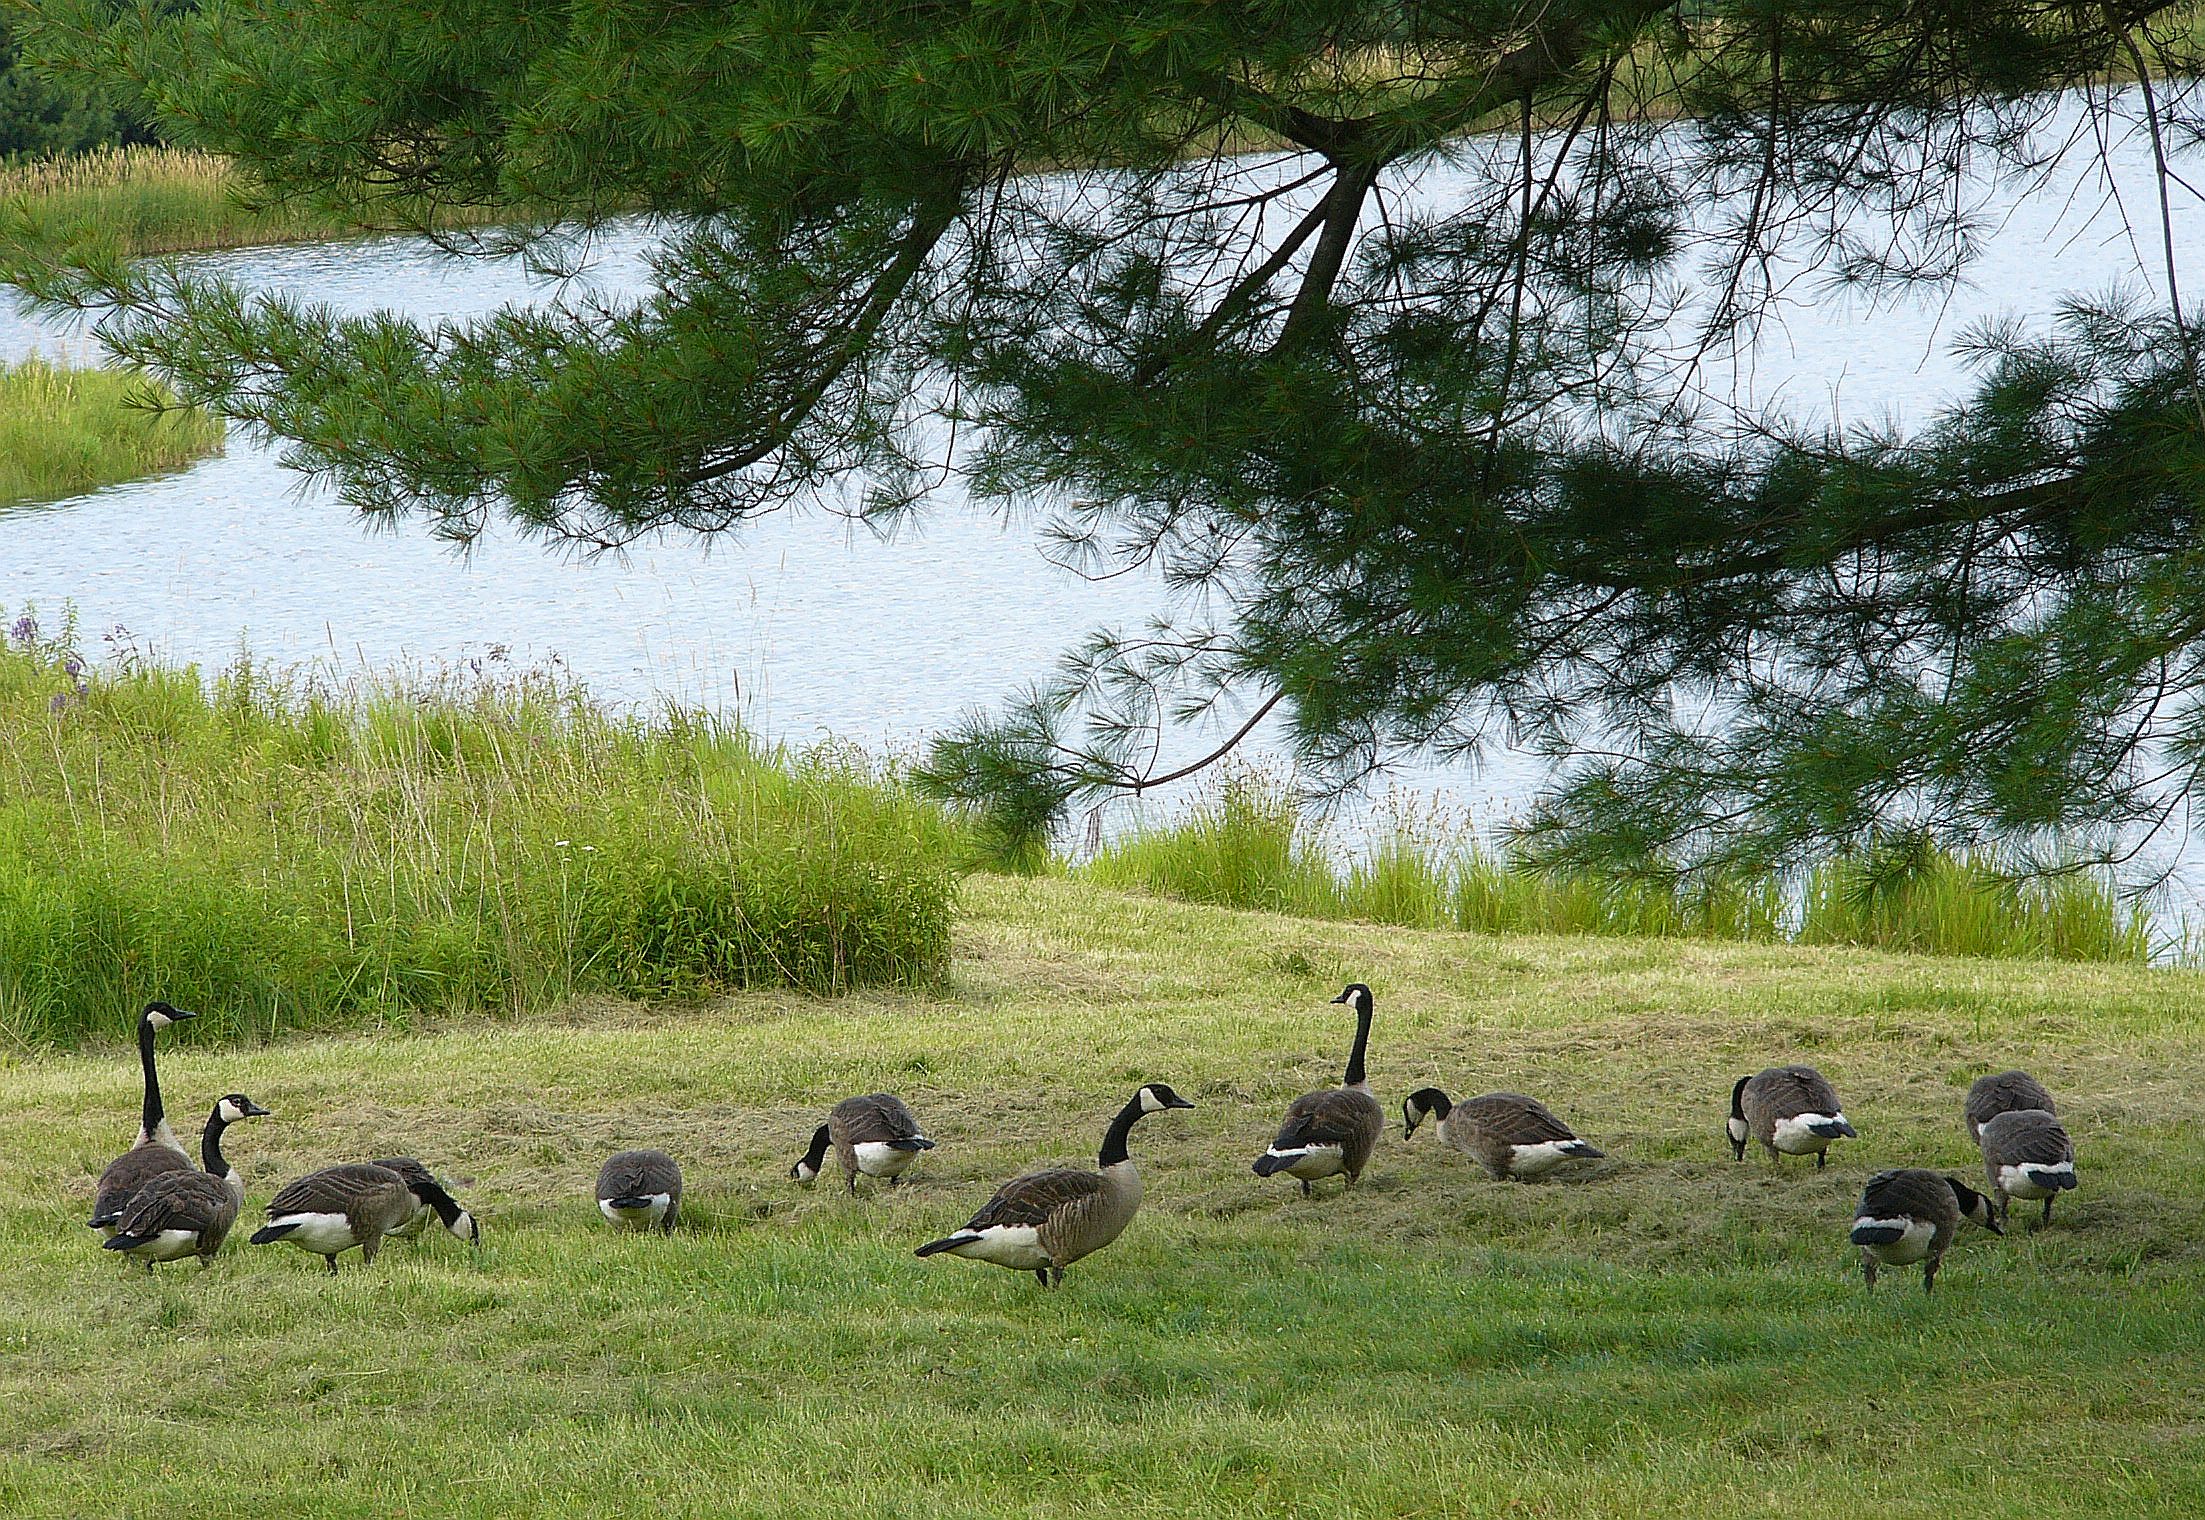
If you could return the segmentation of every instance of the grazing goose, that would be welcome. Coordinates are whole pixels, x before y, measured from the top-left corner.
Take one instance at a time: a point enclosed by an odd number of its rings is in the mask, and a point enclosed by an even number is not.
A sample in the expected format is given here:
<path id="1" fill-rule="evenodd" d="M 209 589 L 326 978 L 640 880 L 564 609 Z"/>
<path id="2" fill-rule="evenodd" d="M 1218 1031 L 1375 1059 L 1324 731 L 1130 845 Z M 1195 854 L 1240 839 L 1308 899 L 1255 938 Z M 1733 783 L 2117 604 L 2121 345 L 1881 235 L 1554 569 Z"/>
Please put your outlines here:
<path id="1" fill-rule="evenodd" d="M 270 1113 L 243 1094 L 229 1094 L 218 1101 L 201 1135 L 204 1171 L 181 1170 L 158 1173 L 142 1186 L 122 1211 L 103 1248 L 129 1254 L 144 1262 L 149 1275 L 155 1262 L 176 1260 L 196 1253 L 204 1266 L 211 1263 L 233 1224 L 243 1200 L 243 1179 L 222 1155 L 221 1138 L 228 1125 Z"/>
<path id="2" fill-rule="evenodd" d="M 2052 1095 L 2033 1077 L 2020 1069 L 1979 1077 L 1970 1087 L 1964 1104 L 1965 1126 L 1971 1143 L 1980 1143 L 1981 1127 L 1998 1114 L 2019 1110 L 2041 1110 L 2048 1114 L 2057 1114 Z"/>
<path id="3" fill-rule="evenodd" d="M 450 1234 L 471 1245 L 480 1245 L 479 1225 L 469 1211 L 459 1205 L 442 1183 L 423 1163 L 412 1157 L 378 1158 L 371 1164 L 394 1172 L 405 1181 L 415 1201 L 405 1223 L 385 1233 L 390 1237 L 412 1239 L 420 1236 L 431 1219 L 438 1220 Z"/>
<path id="4" fill-rule="evenodd" d="M 832 1145 L 844 1174 L 848 1192 L 855 1196 L 858 1175 L 881 1178 L 893 1187 L 920 1152 L 934 1148 L 936 1143 L 924 1136 L 914 1115 L 899 1097 L 884 1092 L 845 1099 L 830 1110 L 827 1122 L 816 1129 L 807 1154 L 791 1167 L 791 1177 L 808 1185 L 822 1170 L 827 1149 Z"/>
<path id="5" fill-rule="evenodd" d="M 1195 1106 L 1162 1082 L 1141 1086 L 1108 1127 L 1098 1158 L 1099 1170 L 1057 1169 L 1026 1174 L 1004 1184 L 962 1229 L 917 1248 L 920 1258 L 946 1252 L 1020 1271 L 1032 1270 L 1045 1288 L 1061 1282 L 1066 1266 L 1114 1242 L 1133 1217 L 1142 1199 L 1142 1183 L 1126 1147 L 1131 1128 L 1144 1115 L 1171 1109 L 1190 1109 Z"/>
<path id="6" fill-rule="evenodd" d="M 1404 1102 L 1404 1139 L 1410 1138 L 1425 1117 L 1434 1115 L 1439 1141 L 1469 1155 L 1493 1180 L 1533 1180 L 1545 1177 L 1571 1162 L 1599 1159 L 1606 1154 L 1582 1140 L 1540 1102 L 1522 1095 L 1503 1092 L 1485 1094 L 1454 1105 L 1443 1090 L 1428 1087 L 1411 1094 Z"/>
<path id="7" fill-rule="evenodd" d="M 158 1082 L 155 1054 L 155 1035 L 172 1024 L 197 1015 L 157 1000 L 146 1004 L 138 1024 L 138 1041 L 143 1080 L 141 1127 L 131 1148 L 109 1164 L 99 1178 L 90 1226 L 111 1236 L 124 1209 L 136 1191 L 154 1176 L 168 1171 L 192 1171 L 191 1156 L 168 1123 Z"/>
<path id="8" fill-rule="evenodd" d="M 377 1164 L 348 1164 L 326 1168 L 293 1181 L 275 1195 L 267 1209 L 269 1223 L 253 1234 L 251 1244 L 260 1245 L 282 1241 L 324 1257 L 332 1274 L 337 1272 L 336 1256 L 357 1246 L 365 1263 L 373 1263 L 385 1235 L 411 1218 L 417 1197 L 401 1174 Z M 424 1186 L 434 1196 L 450 1197 L 433 1181 Z"/>
<path id="9" fill-rule="evenodd" d="M 1273 1143 L 1252 1166 L 1258 1177 L 1284 1173 L 1299 1179 L 1304 1197 L 1312 1195 L 1313 1181 L 1343 1173 L 1350 1187 L 1359 1179 L 1383 1127 L 1383 1113 L 1366 1080 L 1365 1061 L 1373 1013 L 1373 997 L 1368 985 L 1349 984 L 1332 1003 L 1352 1003 L 1357 1013 L 1357 1032 L 1341 1087 L 1308 1093 L 1292 1102 Z"/>
<path id="10" fill-rule="evenodd" d="M 1862 1269 L 1867 1287 L 1874 1288 L 1880 1265 L 1923 1264 L 1925 1293 L 1933 1291 L 1935 1273 L 1963 1216 L 1996 1234 L 2003 1234 L 1988 1199 L 1958 1181 L 1925 1169 L 1896 1169 L 1875 1173 L 1865 1186 L 1850 1233 L 1851 1242 L 1861 1249 Z"/>
<path id="11" fill-rule="evenodd" d="M 1857 1136 L 1857 1131 L 1846 1120 L 1834 1088 L 1818 1071 L 1806 1065 L 1772 1067 L 1738 1081 L 1733 1088 L 1732 1109 L 1726 1127 L 1736 1160 L 1742 1160 L 1749 1137 L 1760 1141 L 1779 1165 L 1782 1155 L 1816 1154 L 1818 1170 L 1826 1165 L 1828 1145 L 1837 1138 Z"/>
<path id="12" fill-rule="evenodd" d="M 2011 1198 L 2043 1201 L 2042 1223 L 2049 1224 L 2057 1193 L 2078 1186 L 2073 1141 L 2049 1109 L 2018 1109 L 1995 1114 L 1981 1125 L 1979 1138 L 1986 1174 L 2002 1220 L 2009 1216 Z"/>
<path id="13" fill-rule="evenodd" d="M 600 1212 L 612 1224 L 638 1230 L 656 1227 L 670 1235 L 677 1222 L 683 1181 L 679 1164 L 667 1153 L 653 1149 L 618 1152 L 605 1162 L 597 1178 L 595 1194 Z"/>

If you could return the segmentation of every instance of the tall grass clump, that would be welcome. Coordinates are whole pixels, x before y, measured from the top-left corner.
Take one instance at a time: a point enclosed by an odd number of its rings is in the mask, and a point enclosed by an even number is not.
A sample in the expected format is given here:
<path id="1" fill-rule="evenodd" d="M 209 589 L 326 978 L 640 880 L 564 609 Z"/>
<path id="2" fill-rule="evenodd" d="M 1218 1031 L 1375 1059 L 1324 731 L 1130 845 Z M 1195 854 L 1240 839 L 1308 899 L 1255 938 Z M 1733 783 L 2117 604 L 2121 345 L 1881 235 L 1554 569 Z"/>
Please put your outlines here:
<path id="1" fill-rule="evenodd" d="M 1872 851 L 1823 864 L 1799 878 L 1735 874 L 1684 882 L 1664 872 L 1607 875 L 1539 869 L 1479 842 L 1463 828 L 1393 810 L 1359 854 L 1340 856 L 1304 820 L 1287 785 L 1257 773 L 1243 773 L 1193 801 L 1178 820 L 1114 840 L 1080 870 L 1089 880 L 1203 903 L 1420 928 L 1453 928 L 1481 933 L 1572 934 L 1860 945 L 1931 954 L 2143 962 L 2157 950 L 2149 916 L 2123 903 L 2104 878 L 2086 872 L 2032 878 L 2000 868 L 1994 859 L 1925 849 Z"/>
<path id="2" fill-rule="evenodd" d="M 2123 904 L 2104 877 L 2087 871 L 2024 878 L 2007 869 L 1996 856 L 1913 848 L 1864 851 L 1822 864 L 1808 874 L 1797 937 L 1804 943 L 1861 945 L 1932 954 L 2104 961 L 2148 961 L 2154 956 L 2154 935 L 2149 917 L 2142 908 Z"/>
<path id="3" fill-rule="evenodd" d="M 34 355 L 14 364 L 0 363 L 0 506 L 60 499 L 102 486 L 179 468 L 221 448 L 226 433 L 221 420 L 198 409 L 169 405 L 160 410 L 132 404 L 136 399 L 173 403 L 173 395 L 138 371 L 66 367 Z"/>
<path id="4" fill-rule="evenodd" d="M 305 205 L 257 198 L 232 161 L 219 155 L 170 146 L 111 147 L 68 157 L 23 161 L 0 168 L 0 202 L 12 206 L 33 234 L 66 241 L 71 229 L 95 227 L 125 256 L 331 239 L 359 233 L 359 226 Z M 447 207 L 436 219 L 445 225 L 487 220 L 489 212 L 468 215 Z"/>
<path id="5" fill-rule="evenodd" d="M 1231 776 L 1215 790 L 1197 799 L 1179 821 L 1163 829 L 1140 831 L 1106 845 L 1083 868 L 1084 875 L 1105 885 L 1149 891 L 1198 903 L 1312 916 L 1340 916 L 1342 889 L 1313 832 L 1305 828 L 1291 792 L 1258 773 Z"/>
<path id="6" fill-rule="evenodd" d="M 218 678 L 143 661 L 96 672 L 23 616 L 0 647 L 0 1024 L 22 1043 L 64 1042 L 115 1022 L 149 995 L 200 1006 L 211 1033 L 413 1021 L 428 1014 L 522 1011 L 590 992 L 660 1000 L 766 983 L 827 994 L 859 985 L 920 985 L 947 963 L 957 846 L 943 817 L 850 752 L 773 752 L 709 717 L 675 710 L 647 720 L 610 714 L 553 674 L 423 677 L 334 687 L 273 677 L 243 660 Z"/>

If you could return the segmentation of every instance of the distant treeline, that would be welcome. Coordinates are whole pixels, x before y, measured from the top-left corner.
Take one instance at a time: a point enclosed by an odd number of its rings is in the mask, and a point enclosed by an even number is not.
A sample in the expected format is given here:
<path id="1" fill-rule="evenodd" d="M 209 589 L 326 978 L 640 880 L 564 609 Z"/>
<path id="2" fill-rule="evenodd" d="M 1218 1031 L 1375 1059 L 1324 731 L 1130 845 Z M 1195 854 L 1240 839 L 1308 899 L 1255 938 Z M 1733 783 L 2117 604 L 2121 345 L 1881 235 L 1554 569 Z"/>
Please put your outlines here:
<path id="1" fill-rule="evenodd" d="M 131 104 L 90 95 L 45 79 L 23 62 L 13 27 L 0 12 L 0 159 L 67 156 L 105 147 L 161 142 L 155 126 Z M 195 8 L 197 0 L 176 0 L 171 9 Z"/>

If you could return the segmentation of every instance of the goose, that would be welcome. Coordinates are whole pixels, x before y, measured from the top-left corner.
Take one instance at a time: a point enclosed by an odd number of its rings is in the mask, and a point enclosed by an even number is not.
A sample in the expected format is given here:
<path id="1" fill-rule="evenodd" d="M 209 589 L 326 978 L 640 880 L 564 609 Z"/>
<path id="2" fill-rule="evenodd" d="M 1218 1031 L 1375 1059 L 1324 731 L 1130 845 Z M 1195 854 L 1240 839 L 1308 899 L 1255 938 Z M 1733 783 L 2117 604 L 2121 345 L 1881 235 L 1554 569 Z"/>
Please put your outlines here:
<path id="1" fill-rule="evenodd" d="M 370 1164 L 393 1171 L 404 1180 L 414 1197 L 413 1207 L 405 1223 L 385 1233 L 391 1238 L 417 1239 L 432 1219 L 439 1221 L 449 1233 L 472 1246 L 480 1243 L 479 1225 L 470 1212 L 458 1204 L 441 1181 L 417 1158 L 402 1156 L 378 1159 Z"/>
<path id="2" fill-rule="evenodd" d="M 244 1199 L 243 1179 L 221 1153 L 222 1135 L 229 1125 L 271 1112 L 243 1094 L 229 1094 L 218 1100 L 202 1133 L 202 1170 L 165 1171 L 150 1177 L 122 1210 L 103 1248 L 126 1253 L 144 1262 L 149 1275 L 155 1264 L 197 1254 L 204 1266 L 210 1264 L 226 1238 Z"/>
<path id="3" fill-rule="evenodd" d="M 399 1173 L 381 1165 L 355 1163 L 329 1167 L 293 1181 L 275 1195 L 267 1209 L 268 1222 L 249 1239 L 256 1246 L 281 1241 L 324 1257 L 332 1274 L 337 1272 L 336 1256 L 357 1246 L 365 1264 L 373 1262 L 387 1233 L 410 1220 L 417 1203 L 416 1192 Z M 439 1198 L 455 1212 L 463 1213 L 437 1183 L 416 1184 L 434 1201 Z"/>
<path id="4" fill-rule="evenodd" d="M 1428 1087 L 1413 1093 L 1404 1102 L 1404 1139 L 1410 1138 L 1426 1116 L 1436 1117 L 1435 1131 L 1441 1143 L 1466 1153 L 1494 1180 L 1533 1180 L 1546 1177 L 1569 1163 L 1603 1158 L 1605 1153 L 1580 1139 L 1542 1103 L 1517 1093 L 1495 1092 L 1453 1104 L 1444 1091 Z"/>
<path id="5" fill-rule="evenodd" d="M 167 1121 L 157 1075 L 154 1036 L 174 1023 L 198 1016 L 157 999 L 146 1004 L 138 1022 L 138 1041 L 143 1080 L 141 1127 L 131 1148 L 111 1162 L 99 1176 L 90 1226 L 111 1237 L 122 1212 L 135 1192 L 153 1177 L 169 1171 L 192 1171 L 192 1158 Z"/>
<path id="6" fill-rule="evenodd" d="M 1126 1148 L 1132 1126 L 1146 1114 L 1196 1106 L 1161 1082 L 1144 1084 L 1113 1119 L 1103 1139 L 1096 1171 L 1056 1169 L 1026 1174 L 1005 1183 L 963 1228 L 916 1249 L 921 1258 L 944 1252 L 1020 1271 L 1031 1271 L 1045 1288 L 1061 1283 L 1066 1266 L 1112 1243 L 1132 1219 L 1142 1200 L 1142 1182 Z"/>
<path id="7" fill-rule="evenodd" d="M 1986 1174 L 2001 1220 L 2009 1216 L 2011 1199 L 2043 1200 L 2042 1223 L 2049 1224 L 2054 1201 L 2060 1192 L 2078 1186 L 2072 1138 L 2049 1109 L 2015 1109 L 1993 1115 L 1980 1127 L 1980 1143 Z"/>
<path id="8" fill-rule="evenodd" d="M 1313 1195 L 1313 1181 L 1344 1173 L 1348 1187 L 1358 1181 L 1383 1127 L 1383 1113 L 1366 1080 L 1365 1061 L 1373 1013 L 1373 995 L 1367 984 L 1350 984 L 1331 1002 L 1353 1004 L 1357 1014 L 1357 1033 L 1340 1087 L 1307 1093 L 1290 1104 L 1275 1140 L 1252 1166 L 1256 1175 L 1266 1177 L 1283 1172 L 1299 1180 L 1304 1197 Z"/>
<path id="9" fill-rule="evenodd" d="M 655 1227 L 670 1235 L 677 1222 L 683 1181 L 679 1164 L 664 1151 L 648 1149 L 619 1152 L 604 1162 L 597 1179 L 595 1193 L 600 1212 L 612 1224 L 638 1230 Z"/>
<path id="10" fill-rule="evenodd" d="M 1828 1145 L 1835 1139 L 1858 1136 L 1853 1126 L 1846 1120 L 1834 1088 L 1817 1070 L 1805 1065 L 1767 1068 L 1734 1084 L 1731 1113 L 1726 1126 L 1735 1160 L 1742 1160 L 1749 1137 L 1760 1141 L 1778 1164 L 1782 1155 L 1816 1154 L 1818 1170 L 1826 1166 Z"/>
<path id="11" fill-rule="evenodd" d="M 1971 1143 L 1980 1143 L 1981 1127 L 1998 1114 L 2016 1110 L 2041 1110 L 2047 1114 L 2057 1114 L 2054 1101 L 2049 1091 L 2031 1075 L 2018 1069 L 1979 1077 L 1970 1087 L 1964 1103 L 1965 1128 Z"/>
<path id="12" fill-rule="evenodd" d="M 858 1175 L 885 1179 L 893 1187 L 920 1152 L 934 1148 L 936 1143 L 925 1137 L 913 1113 L 899 1097 L 885 1092 L 847 1098 L 831 1108 L 827 1121 L 814 1132 L 807 1154 L 791 1167 L 790 1176 L 807 1185 L 821 1173 L 830 1144 L 843 1170 L 848 1192 L 855 1196 Z"/>
<path id="13" fill-rule="evenodd" d="M 1956 1180 L 1927 1169 L 1897 1169 L 1878 1172 L 1867 1181 L 1850 1232 L 1850 1241 L 1860 1248 L 1865 1285 L 1873 1289 L 1880 1265 L 1923 1264 L 1925 1292 L 1933 1292 L 1935 1274 L 1962 1217 L 1998 1234 L 2003 1234 L 1989 1199 Z"/>

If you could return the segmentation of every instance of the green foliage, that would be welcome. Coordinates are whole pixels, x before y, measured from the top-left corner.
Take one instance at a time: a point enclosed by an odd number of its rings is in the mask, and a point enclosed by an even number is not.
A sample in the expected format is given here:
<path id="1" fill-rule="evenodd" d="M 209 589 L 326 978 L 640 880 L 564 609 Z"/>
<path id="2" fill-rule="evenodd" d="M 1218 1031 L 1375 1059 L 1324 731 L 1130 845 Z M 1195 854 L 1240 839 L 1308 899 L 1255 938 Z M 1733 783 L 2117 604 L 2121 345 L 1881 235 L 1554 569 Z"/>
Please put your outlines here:
<path id="1" fill-rule="evenodd" d="M 17 39 L 6 15 L 0 12 L 0 159 L 71 154 L 125 142 L 145 140 L 146 129 L 130 115 L 116 109 L 105 92 L 52 82 L 25 65 Z"/>
<path id="2" fill-rule="evenodd" d="M 1933 296 L 1968 276 L 1983 185 L 2023 198 L 2101 172 L 2137 115 L 2174 157 L 2155 188 L 2176 197 L 2205 126 L 2205 46 L 2188 3 L 2050 7 L 2033 0 L 1593 0 L 1427 7 L 1390 0 L 1146 0 L 1057 4 L 757 0 L 713 6 L 307 6 L 252 0 L 176 16 L 159 0 L 11 0 L 29 46 L 59 75 L 136 98 L 191 145 L 233 155 L 269 197 L 343 219 L 466 208 L 516 225 L 455 252 L 523 248 L 561 268 L 613 212 L 640 208 L 668 229 L 647 297 L 612 310 L 581 302 L 430 327 L 259 297 L 175 264 L 129 262 L 111 231 L 18 218 L 4 270 L 50 307 L 96 311 L 116 353 L 276 437 L 360 511 L 466 541 L 499 513 L 533 533 L 601 548 L 669 527 L 710 533 L 842 489 L 887 518 L 954 476 L 982 503 L 1045 511 L 1064 558 L 1092 574 L 1153 573 L 1183 598 L 1163 627 L 1096 634 L 1050 689 L 948 734 L 921 779 L 981 819 L 996 858 L 1029 862 L 1078 805 L 1159 784 L 1165 731 L 1235 709 L 1275 716 L 1311 782 L 1342 791 L 1397 753 L 1467 756 L 1503 732 L 1571 762 L 1516 848 L 1560 870 L 1786 875 L 1901 828 L 1953 849 L 2117 852 L 2205 783 L 2204 330 L 2167 304 L 2085 291 L 2033 319 L 1957 334 L 1975 389 L 1918 427 L 1812 426 L 1709 390 L 1791 293 L 1831 286 L 1856 299 Z"/>
<path id="3" fill-rule="evenodd" d="M 177 407 L 165 389 L 140 375 L 116 370 L 66 368 L 34 356 L 13 365 L 0 363 L 0 505 L 58 499 L 105 485 L 179 468 L 221 448 L 226 431 L 221 420 L 197 408 Z M 149 402 L 163 408 L 154 412 L 132 402 Z"/>
<path id="4" fill-rule="evenodd" d="M 2139 963 L 2171 947 L 2140 908 L 2122 903 L 2098 870 L 2042 875 L 1980 855 L 1956 856 L 1919 840 L 1820 863 L 1799 884 L 1776 875 L 1696 877 L 1541 868 L 1432 823 L 1399 815 L 1344 867 L 1305 820 L 1290 790 L 1258 773 L 1241 773 L 1194 801 L 1176 824 L 1137 831 L 1108 844 L 1077 873 L 1101 885 L 1153 892 L 1196 903 L 1422 928 L 1455 928 L 1489 934 L 1582 934 L 1860 945 L 1931 954 Z"/>
<path id="5" fill-rule="evenodd" d="M 72 1041 L 152 995 L 203 1009 L 209 1031 L 233 1036 L 344 1024 L 401 1024 L 449 1012 L 511 1012 L 593 992 L 638 998 L 692 998 L 732 987 L 779 984 L 828 994 L 863 985 L 915 986 L 939 972 L 948 950 L 955 844 L 943 820 L 850 754 L 763 752 L 742 734 L 681 712 L 648 721 L 611 716 L 551 675 L 425 678 L 341 690 L 281 680 L 242 660 L 208 686 L 196 672 L 139 660 L 95 671 L 26 614 L 0 658 L 0 1021 L 19 1042 Z"/>

